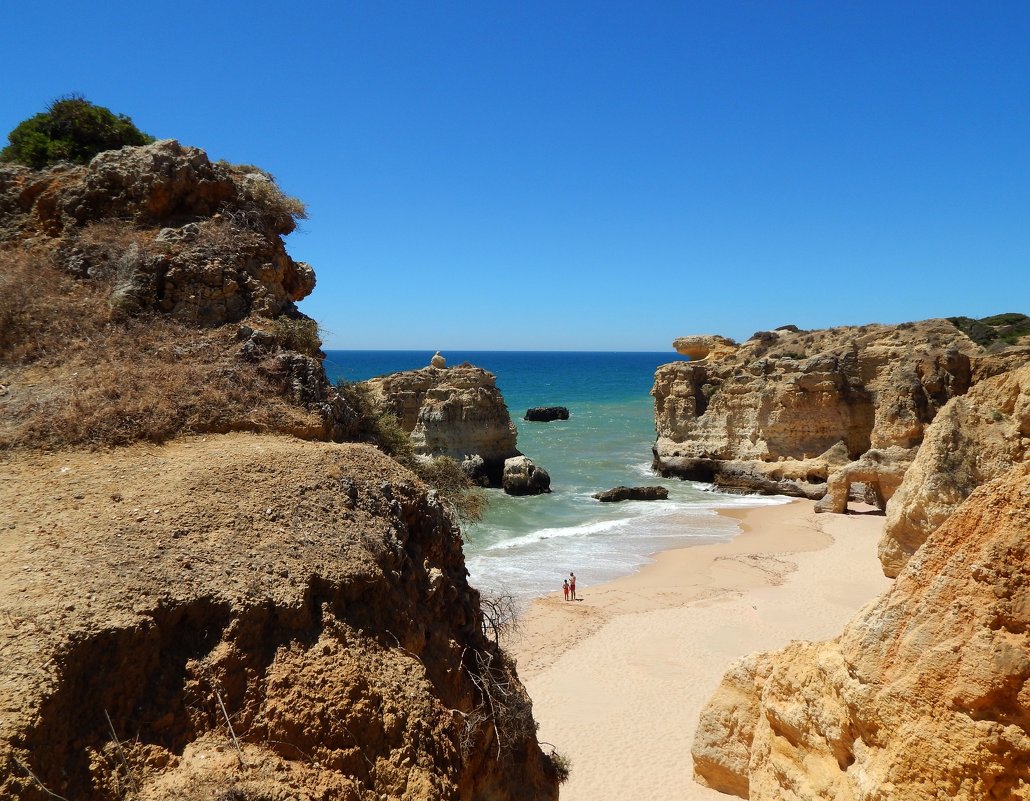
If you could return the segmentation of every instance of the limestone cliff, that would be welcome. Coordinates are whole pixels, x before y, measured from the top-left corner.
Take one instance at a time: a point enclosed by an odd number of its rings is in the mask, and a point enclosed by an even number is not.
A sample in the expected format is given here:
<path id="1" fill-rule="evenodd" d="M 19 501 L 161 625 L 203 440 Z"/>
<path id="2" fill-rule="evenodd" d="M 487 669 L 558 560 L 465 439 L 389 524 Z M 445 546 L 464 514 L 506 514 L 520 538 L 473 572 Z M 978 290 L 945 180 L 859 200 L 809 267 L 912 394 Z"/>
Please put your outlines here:
<path id="1" fill-rule="evenodd" d="M 778 652 L 749 656 L 733 667 L 703 711 L 692 752 L 698 777 L 715 788 L 757 801 L 812 801 L 831 798 L 846 801 L 918 801 L 947 798 L 969 801 L 1030 798 L 1030 637 L 1030 577 L 1026 533 L 1030 528 L 1030 467 L 1024 464 L 977 490 L 902 569 L 893 587 L 851 622 L 837 640 L 820 644 L 797 642 Z"/>
<path id="2" fill-rule="evenodd" d="M 879 547 L 880 558 L 887 576 L 895 576 L 932 532 L 945 521 L 978 485 L 1006 473 L 1013 465 L 1030 459 L 1030 363 L 1022 367 L 981 381 L 967 395 L 953 399 L 941 411 L 928 429 L 922 446 L 887 509 L 886 528 Z"/>
<path id="3" fill-rule="evenodd" d="M 417 454 L 431 456 L 447 456 L 459 462 L 474 476 L 483 478 L 490 486 L 501 486 L 505 459 L 521 455 L 516 447 L 516 430 L 493 373 L 465 364 L 448 368 L 429 367 L 387 375 L 364 382 L 378 405 L 396 416 L 402 428 L 409 434 Z"/>
<path id="4" fill-rule="evenodd" d="M 873 448 L 894 453 L 919 446 L 926 425 L 950 398 L 967 392 L 971 381 L 971 356 L 981 349 L 946 319 L 891 326 L 873 325 L 802 332 L 791 327 L 757 334 L 734 350 L 724 345 L 702 361 L 675 362 L 657 369 L 654 386 L 657 438 L 654 448 L 654 467 L 662 474 L 712 482 L 723 488 L 784 493 L 818 499 L 826 493 L 829 474 Z"/>

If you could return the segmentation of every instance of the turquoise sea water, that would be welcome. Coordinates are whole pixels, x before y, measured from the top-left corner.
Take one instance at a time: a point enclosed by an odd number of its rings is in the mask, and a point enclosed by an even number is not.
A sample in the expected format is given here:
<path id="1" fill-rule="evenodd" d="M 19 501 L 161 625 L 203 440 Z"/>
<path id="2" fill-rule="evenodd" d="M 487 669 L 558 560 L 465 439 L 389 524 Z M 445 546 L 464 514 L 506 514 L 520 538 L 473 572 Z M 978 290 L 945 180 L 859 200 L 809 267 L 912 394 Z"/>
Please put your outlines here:
<path id="1" fill-rule="evenodd" d="M 651 472 L 651 447 L 655 438 L 653 402 L 649 394 L 657 366 L 680 358 L 674 353 L 532 352 L 454 352 L 443 352 L 451 366 L 466 361 L 493 372 L 518 430 L 518 448 L 551 475 L 552 494 L 515 498 L 491 489 L 485 520 L 464 530 L 466 559 L 473 584 L 488 592 L 511 591 L 524 598 L 560 590 L 563 577 L 574 571 L 581 589 L 634 571 L 658 551 L 730 538 L 738 531 L 734 521 L 716 515 L 716 508 L 777 503 L 784 499 L 734 496 L 711 492 L 705 485 L 658 477 Z M 428 366 L 432 351 L 328 351 L 325 366 L 330 378 L 353 380 Z M 670 489 L 668 501 L 602 504 L 589 496 L 618 485 L 660 484 Z M 521 419 L 529 407 L 562 405 L 570 409 L 570 420 L 534 424 Z"/>

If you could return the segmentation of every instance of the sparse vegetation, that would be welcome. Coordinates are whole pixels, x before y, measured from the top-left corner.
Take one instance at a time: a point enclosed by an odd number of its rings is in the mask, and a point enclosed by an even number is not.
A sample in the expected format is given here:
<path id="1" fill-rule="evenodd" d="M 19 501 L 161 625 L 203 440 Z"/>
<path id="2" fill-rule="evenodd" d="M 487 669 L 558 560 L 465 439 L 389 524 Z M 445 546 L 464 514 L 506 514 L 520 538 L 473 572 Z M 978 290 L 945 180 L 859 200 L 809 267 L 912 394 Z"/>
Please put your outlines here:
<path id="1" fill-rule="evenodd" d="M 564 784 L 568 779 L 571 773 L 572 763 L 570 758 L 556 750 L 552 750 L 547 756 L 556 775 L 559 784 Z"/>
<path id="2" fill-rule="evenodd" d="M 0 419 L 0 447 L 26 446 L 47 447 L 120 445 L 139 440 L 162 441 L 183 433 L 238 430 L 304 431 L 320 424 L 316 416 L 289 402 L 273 374 L 233 357 L 235 330 L 189 328 L 159 313 L 113 318 L 110 300 L 118 282 L 116 268 L 88 280 L 79 280 L 58 268 L 46 252 L 0 250 L 0 381 L 4 411 Z"/>
<path id="3" fill-rule="evenodd" d="M 8 134 L 9 143 L 0 153 L 0 161 L 12 162 L 39 169 L 63 161 L 84 164 L 101 152 L 129 145 L 143 145 L 154 141 L 154 137 L 140 131 L 127 116 L 113 113 L 107 108 L 93 104 L 80 95 L 69 95 L 53 101 L 46 111 L 23 121 Z"/>
<path id="4" fill-rule="evenodd" d="M 310 355 L 315 355 L 321 352 L 321 338 L 318 323 L 314 320 L 303 315 L 289 316 L 284 314 L 277 318 L 272 323 L 273 332 L 279 345 L 283 348 Z"/>
<path id="5" fill-rule="evenodd" d="M 984 347 L 989 347 L 996 343 L 1015 344 L 1021 337 L 1030 335 L 1030 316 L 1019 313 L 1010 312 L 977 319 L 962 316 L 946 318 L 974 341 Z"/>
<path id="6" fill-rule="evenodd" d="M 278 234 L 287 234 L 295 230 L 297 221 L 307 219 L 307 208 L 301 200 L 282 191 L 272 174 L 252 165 L 237 165 L 224 161 L 218 161 L 219 165 L 242 179 L 243 198 L 240 207 L 228 214 L 235 223 L 243 227 L 258 228 L 266 228 Z"/>

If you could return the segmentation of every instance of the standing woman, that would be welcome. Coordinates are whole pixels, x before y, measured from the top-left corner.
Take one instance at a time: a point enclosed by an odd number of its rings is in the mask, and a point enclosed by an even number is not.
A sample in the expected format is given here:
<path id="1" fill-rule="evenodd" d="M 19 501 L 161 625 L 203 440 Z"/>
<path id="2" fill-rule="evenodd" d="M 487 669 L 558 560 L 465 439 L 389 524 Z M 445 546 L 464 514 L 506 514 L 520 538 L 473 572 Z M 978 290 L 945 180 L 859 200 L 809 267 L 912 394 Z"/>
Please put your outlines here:
<path id="1" fill-rule="evenodd" d="M 563 590 L 565 602 L 569 600 L 569 583 L 567 579 L 563 581 Z"/>

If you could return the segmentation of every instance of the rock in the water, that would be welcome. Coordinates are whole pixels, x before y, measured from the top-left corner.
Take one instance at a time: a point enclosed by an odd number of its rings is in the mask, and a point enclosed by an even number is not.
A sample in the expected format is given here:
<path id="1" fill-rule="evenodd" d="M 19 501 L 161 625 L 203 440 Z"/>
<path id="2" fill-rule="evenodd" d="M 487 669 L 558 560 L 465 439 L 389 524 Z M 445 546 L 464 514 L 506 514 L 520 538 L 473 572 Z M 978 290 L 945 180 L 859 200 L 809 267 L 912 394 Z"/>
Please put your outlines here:
<path id="1" fill-rule="evenodd" d="M 447 456 L 465 465 L 467 470 L 477 481 L 485 478 L 487 486 L 501 487 L 505 459 L 519 455 L 516 445 L 516 430 L 493 374 L 474 366 L 460 365 L 443 370 L 432 367 L 396 373 L 365 381 L 378 407 L 395 415 L 403 429 L 408 432 L 417 454 L 429 456 Z"/>
<path id="2" fill-rule="evenodd" d="M 593 494 L 592 497 L 602 502 L 618 502 L 626 500 L 641 500 L 645 501 L 656 500 L 664 500 L 668 498 L 668 489 L 661 486 L 646 486 L 632 487 L 620 486 L 609 490 Z"/>
<path id="3" fill-rule="evenodd" d="M 507 494 L 516 496 L 541 494 L 550 492 L 550 477 L 546 471 L 538 467 L 528 458 L 520 455 L 505 460 L 503 474 L 503 489 Z"/>
<path id="4" fill-rule="evenodd" d="M 558 420 L 569 420 L 569 411 L 566 407 L 558 406 L 551 406 L 549 407 L 534 407 L 527 410 L 524 418 L 526 421 L 541 422 L 548 422 Z"/>
<path id="5" fill-rule="evenodd" d="M 1030 465 L 1024 464 L 976 490 L 903 567 L 893 587 L 858 615 L 836 640 L 819 644 L 795 642 L 778 652 L 748 655 L 731 669 L 702 713 L 692 750 L 698 779 L 718 789 L 757 801 L 848 799 L 867 801 L 909 801 L 1023 799 L 1030 797 L 1030 684 L 1030 549 Z"/>

